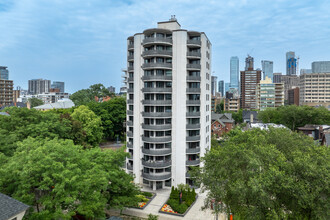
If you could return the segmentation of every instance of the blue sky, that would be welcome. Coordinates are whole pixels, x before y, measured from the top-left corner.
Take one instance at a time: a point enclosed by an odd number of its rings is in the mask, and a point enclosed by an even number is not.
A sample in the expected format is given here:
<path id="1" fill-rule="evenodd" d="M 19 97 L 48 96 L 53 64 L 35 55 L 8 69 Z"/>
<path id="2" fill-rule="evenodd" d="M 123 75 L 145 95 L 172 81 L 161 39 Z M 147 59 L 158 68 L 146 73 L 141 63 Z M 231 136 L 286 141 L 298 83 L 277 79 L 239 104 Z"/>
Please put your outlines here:
<path id="1" fill-rule="evenodd" d="M 8 66 L 10 76 L 16 86 L 27 88 L 27 80 L 34 78 L 45 78 L 54 81 L 65 81 L 67 92 L 73 92 L 96 83 L 102 83 L 106 86 L 114 85 L 118 91 L 121 84 L 121 69 L 126 66 L 126 41 L 127 37 L 148 28 L 156 27 L 158 21 L 167 21 L 172 14 L 176 16 L 183 29 L 202 31 L 206 33 L 212 44 L 212 70 L 219 79 L 229 80 L 229 60 L 231 56 L 238 56 L 240 60 L 240 69 L 243 68 L 245 58 L 248 52 L 255 58 L 255 67 L 261 67 L 261 60 L 274 60 L 274 72 L 285 72 L 285 53 L 291 50 L 300 56 L 300 68 L 310 68 L 311 62 L 322 60 L 330 60 L 330 1 L 314 0 L 252 0 L 165 0 L 132 0 L 126 1 L 110 0 L 0 0 L 0 65 Z"/>

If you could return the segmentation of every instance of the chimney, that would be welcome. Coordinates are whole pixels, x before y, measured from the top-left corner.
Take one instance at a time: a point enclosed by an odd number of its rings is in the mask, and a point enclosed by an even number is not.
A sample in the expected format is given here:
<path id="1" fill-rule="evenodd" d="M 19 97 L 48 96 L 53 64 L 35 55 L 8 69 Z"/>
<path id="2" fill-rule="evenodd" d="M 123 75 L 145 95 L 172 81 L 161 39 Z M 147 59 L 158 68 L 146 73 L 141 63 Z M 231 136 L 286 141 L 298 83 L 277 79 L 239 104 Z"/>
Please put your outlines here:
<path id="1" fill-rule="evenodd" d="M 254 117 L 251 111 L 250 114 L 250 122 L 253 123 L 253 117 Z"/>

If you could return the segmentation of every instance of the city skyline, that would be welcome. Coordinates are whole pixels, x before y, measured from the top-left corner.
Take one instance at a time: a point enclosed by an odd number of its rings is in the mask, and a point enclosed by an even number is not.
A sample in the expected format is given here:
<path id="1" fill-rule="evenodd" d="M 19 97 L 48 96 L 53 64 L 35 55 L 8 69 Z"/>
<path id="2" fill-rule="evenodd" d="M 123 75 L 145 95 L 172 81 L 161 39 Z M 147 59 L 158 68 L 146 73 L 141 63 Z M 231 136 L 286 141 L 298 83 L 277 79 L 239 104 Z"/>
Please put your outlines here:
<path id="1" fill-rule="evenodd" d="M 125 50 L 127 36 L 149 27 L 159 20 L 168 20 L 169 16 L 175 14 L 182 26 L 188 27 L 192 30 L 204 30 L 212 42 L 213 52 L 212 57 L 213 63 L 212 70 L 218 78 L 228 82 L 230 78 L 229 61 L 231 56 L 238 56 L 240 60 L 244 60 L 247 53 L 254 57 L 255 68 L 261 68 L 261 60 L 272 60 L 274 64 L 274 72 L 286 73 L 285 52 L 294 51 L 299 58 L 299 69 L 310 69 L 312 61 L 325 61 L 330 60 L 330 56 L 328 52 L 330 48 L 329 29 L 325 28 L 320 28 L 328 25 L 330 21 L 330 16 L 327 10 L 330 6 L 330 2 L 322 1 L 297 1 L 293 2 L 281 1 L 225 1 L 221 2 L 217 1 L 200 2 L 196 1 L 175 1 L 171 2 L 153 1 L 128 1 L 116 2 L 112 1 L 74 2 L 68 4 L 64 1 L 49 2 L 24 1 L 5 1 L 0 4 L 0 24 L 3 29 L 3 33 L 0 37 L 0 66 L 7 66 L 10 73 L 10 79 L 14 81 L 15 87 L 20 86 L 27 90 L 28 80 L 36 78 L 49 78 L 66 83 L 67 90 L 71 93 L 95 83 L 102 83 L 107 87 L 111 85 L 119 89 L 121 85 L 121 69 L 125 67 L 127 54 Z M 244 69 L 244 63 L 240 62 L 240 70 Z"/>

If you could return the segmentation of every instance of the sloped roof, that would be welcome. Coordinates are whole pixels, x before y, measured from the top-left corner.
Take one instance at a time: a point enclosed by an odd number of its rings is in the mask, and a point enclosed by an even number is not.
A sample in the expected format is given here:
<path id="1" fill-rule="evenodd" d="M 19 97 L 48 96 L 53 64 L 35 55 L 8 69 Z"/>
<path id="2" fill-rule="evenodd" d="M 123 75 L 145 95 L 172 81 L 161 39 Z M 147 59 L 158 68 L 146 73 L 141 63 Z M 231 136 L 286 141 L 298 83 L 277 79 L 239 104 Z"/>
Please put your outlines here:
<path id="1" fill-rule="evenodd" d="M 255 119 L 256 121 L 258 114 L 258 112 L 256 111 L 251 111 L 243 110 L 242 115 L 243 119 L 250 119 L 250 115 L 253 114 L 254 121 Z"/>
<path id="2" fill-rule="evenodd" d="M 46 104 L 34 107 L 36 109 L 65 109 L 70 108 L 75 106 L 73 102 L 70 100 L 66 100 L 64 101 L 58 101 L 60 102 Z"/>
<path id="3" fill-rule="evenodd" d="M 4 194 L 0 193 L 0 220 L 6 220 L 11 218 L 22 212 L 26 211 L 29 207 L 29 206 Z"/>
<path id="4" fill-rule="evenodd" d="M 216 121 L 216 120 L 220 121 L 224 123 L 232 123 L 236 122 L 232 119 L 232 114 L 230 113 L 219 114 L 215 113 L 211 113 L 211 121 Z"/>

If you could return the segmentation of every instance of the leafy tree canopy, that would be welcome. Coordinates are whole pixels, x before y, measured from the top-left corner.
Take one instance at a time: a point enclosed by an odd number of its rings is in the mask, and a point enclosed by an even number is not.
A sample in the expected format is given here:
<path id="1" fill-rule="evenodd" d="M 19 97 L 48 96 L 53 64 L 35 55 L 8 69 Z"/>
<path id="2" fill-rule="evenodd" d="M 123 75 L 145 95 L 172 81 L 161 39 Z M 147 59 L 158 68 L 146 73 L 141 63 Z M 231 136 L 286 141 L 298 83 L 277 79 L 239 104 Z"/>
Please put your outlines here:
<path id="1" fill-rule="evenodd" d="M 75 104 L 76 106 L 83 105 L 87 104 L 87 103 L 95 101 L 95 97 L 99 98 L 99 99 L 107 96 L 112 97 L 115 95 L 109 91 L 107 88 L 105 88 L 103 84 L 93 84 L 95 85 L 91 85 L 88 89 L 83 89 L 76 92 L 71 95 L 70 98 Z"/>
<path id="2" fill-rule="evenodd" d="M 207 206 L 211 200 L 217 203 L 225 204 L 220 211 L 232 212 L 237 219 L 328 219 L 330 210 L 329 193 L 329 177 L 330 159 L 329 148 L 315 145 L 310 137 L 284 129 L 271 128 L 267 131 L 256 129 L 243 132 L 236 129 L 221 146 L 212 141 L 212 149 L 204 156 L 204 166 L 196 177 L 197 183 L 202 183 L 203 189 L 208 191 Z"/>
<path id="3" fill-rule="evenodd" d="M 82 105 L 77 108 L 74 111 L 71 115 L 72 119 L 81 122 L 82 126 L 82 128 L 84 131 L 86 135 L 86 142 L 90 145 L 95 147 L 96 146 L 101 142 L 103 135 L 101 124 L 101 119 L 91 110 L 86 106 Z"/>
<path id="4" fill-rule="evenodd" d="M 43 102 L 43 101 L 37 98 L 29 98 L 28 100 L 29 104 L 30 102 L 31 108 L 45 104 Z"/>
<path id="5" fill-rule="evenodd" d="M 288 106 L 283 106 L 276 108 L 268 108 L 265 110 L 259 112 L 258 117 L 262 122 L 267 123 L 271 123 L 282 124 L 293 130 L 297 130 L 297 127 L 302 127 L 307 124 L 316 124 L 320 125 L 325 124 L 330 124 L 330 111 L 323 107 L 316 108 L 314 107 L 306 106 L 286 105 Z"/>
<path id="6" fill-rule="evenodd" d="M 126 154 L 123 150 L 113 151 L 102 151 L 98 148 L 85 150 L 80 146 L 75 146 L 71 140 L 63 140 L 57 139 L 51 140 L 47 139 L 41 140 L 33 138 L 29 138 L 18 144 L 18 148 L 13 157 L 7 158 L 0 168 L 0 191 L 17 199 L 31 206 L 30 212 L 27 214 L 28 219 L 71 219 L 72 216 L 78 213 L 91 218 L 104 218 L 104 208 L 117 207 L 122 207 L 130 204 L 134 199 L 137 192 L 137 188 L 132 182 L 133 178 L 122 169 L 121 166 L 125 159 Z M 0 154 L 0 158 L 4 156 Z"/>

